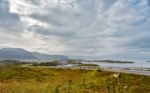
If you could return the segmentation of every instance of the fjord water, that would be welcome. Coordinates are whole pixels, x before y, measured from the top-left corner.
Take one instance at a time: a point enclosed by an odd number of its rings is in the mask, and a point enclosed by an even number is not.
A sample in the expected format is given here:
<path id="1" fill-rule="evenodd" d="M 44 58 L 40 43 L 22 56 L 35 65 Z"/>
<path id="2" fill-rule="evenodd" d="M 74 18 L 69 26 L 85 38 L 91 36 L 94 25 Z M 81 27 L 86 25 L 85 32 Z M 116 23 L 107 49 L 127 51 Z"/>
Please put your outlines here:
<path id="1" fill-rule="evenodd" d="M 93 62 L 91 63 L 93 64 L 97 64 L 102 67 L 111 67 L 115 68 L 113 67 L 122 68 L 150 68 L 150 62 L 148 62 L 141 60 L 132 61 L 135 63 L 113 63 L 99 62 Z M 88 63 L 87 64 L 92 62 L 82 62 L 84 63 Z"/>

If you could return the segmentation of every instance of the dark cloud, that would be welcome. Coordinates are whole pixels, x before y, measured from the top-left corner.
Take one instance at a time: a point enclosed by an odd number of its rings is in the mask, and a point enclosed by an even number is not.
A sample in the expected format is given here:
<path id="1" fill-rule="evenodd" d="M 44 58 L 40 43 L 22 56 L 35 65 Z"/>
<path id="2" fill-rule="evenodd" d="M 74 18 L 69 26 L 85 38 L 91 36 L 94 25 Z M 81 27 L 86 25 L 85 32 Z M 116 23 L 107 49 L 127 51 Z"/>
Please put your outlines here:
<path id="1" fill-rule="evenodd" d="M 21 28 L 21 23 L 19 17 L 19 15 L 12 13 L 9 12 L 9 2 L 2 0 L 0 2 L 0 24 L 1 32 L 3 28 L 5 31 L 16 31 L 23 30 L 19 28 Z"/>
<path id="2" fill-rule="evenodd" d="M 134 5 L 135 5 L 139 3 L 140 3 L 141 0 L 127 0 Z"/>

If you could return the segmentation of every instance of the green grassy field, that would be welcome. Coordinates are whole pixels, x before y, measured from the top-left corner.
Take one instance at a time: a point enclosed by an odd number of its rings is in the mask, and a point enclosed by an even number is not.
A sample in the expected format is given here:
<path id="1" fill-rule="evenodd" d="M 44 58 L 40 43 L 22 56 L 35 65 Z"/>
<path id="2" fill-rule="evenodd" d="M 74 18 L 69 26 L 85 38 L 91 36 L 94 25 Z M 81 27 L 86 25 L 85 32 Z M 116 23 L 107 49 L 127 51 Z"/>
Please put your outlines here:
<path id="1" fill-rule="evenodd" d="M 135 75 L 129 74 L 120 74 L 119 77 L 114 77 L 115 73 L 98 70 L 93 70 L 95 71 L 89 70 L 81 70 L 61 69 L 39 68 L 32 68 L 12 67 L 1 67 L 0 70 L 0 93 L 150 93 L 150 77 L 146 76 Z"/>

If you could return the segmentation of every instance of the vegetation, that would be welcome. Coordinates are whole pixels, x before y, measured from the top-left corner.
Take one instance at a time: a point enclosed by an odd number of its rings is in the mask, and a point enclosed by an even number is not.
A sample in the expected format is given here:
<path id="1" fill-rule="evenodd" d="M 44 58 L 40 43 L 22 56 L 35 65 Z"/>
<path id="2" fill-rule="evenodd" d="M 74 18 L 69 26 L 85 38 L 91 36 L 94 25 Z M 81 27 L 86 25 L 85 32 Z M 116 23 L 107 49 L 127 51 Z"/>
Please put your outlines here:
<path id="1" fill-rule="evenodd" d="M 35 62 L 25 62 L 21 61 L 9 60 L 2 60 L 4 61 L 0 61 L 0 67 L 17 67 L 25 65 L 33 64 Z"/>
<path id="2" fill-rule="evenodd" d="M 148 71 L 150 71 L 150 69 L 145 70 Z"/>
<path id="3" fill-rule="evenodd" d="M 77 66 L 98 66 L 100 65 L 94 64 L 80 64 Z"/>
<path id="4" fill-rule="evenodd" d="M 102 60 L 99 62 L 111 63 L 133 63 L 135 62 L 127 61 L 123 61 L 111 60 Z"/>
<path id="5" fill-rule="evenodd" d="M 3 66 L 5 64 L 9 65 L 9 64 L 11 65 L 14 64 L 12 65 L 17 64 L 26 64 L 27 62 L 20 61 L 12 60 L 0 60 L 0 62 Z"/>
<path id="6" fill-rule="evenodd" d="M 62 69 L 42 68 L 13 67 L 0 67 L 0 93 L 150 93 L 150 87 L 149 83 L 150 81 L 150 77 L 146 76 L 135 75 L 129 74 L 121 74 L 110 72 L 103 71 L 99 70 L 80 70 Z"/>
<path id="7" fill-rule="evenodd" d="M 34 63 L 33 66 L 56 66 L 61 65 L 60 62 L 56 61 L 51 61 L 53 62 L 46 62 L 38 63 Z"/>
<path id="8" fill-rule="evenodd" d="M 128 61 L 124 61 L 112 60 L 83 60 L 81 61 L 90 62 L 99 62 L 112 63 L 133 63 L 135 62 Z"/>
<path id="9" fill-rule="evenodd" d="M 81 64 L 81 61 L 76 59 L 70 59 L 68 62 L 68 64 Z"/>

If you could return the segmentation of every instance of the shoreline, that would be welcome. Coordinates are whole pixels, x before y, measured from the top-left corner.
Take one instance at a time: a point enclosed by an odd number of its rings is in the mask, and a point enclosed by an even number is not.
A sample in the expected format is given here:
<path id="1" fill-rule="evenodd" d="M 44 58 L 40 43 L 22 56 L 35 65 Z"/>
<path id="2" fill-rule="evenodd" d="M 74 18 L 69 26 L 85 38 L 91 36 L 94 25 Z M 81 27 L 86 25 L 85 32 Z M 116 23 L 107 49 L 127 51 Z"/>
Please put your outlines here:
<path id="1" fill-rule="evenodd" d="M 103 67 L 95 68 L 97 67 L 91 68 L 90 66 L 90 68 L 85 66 L 81 67 L 73 67 L 59 66 L 61 67 L 55 66 L 57 67 L 51 66 L 38 66 L 34 68 L 55 68 L 70 69 L 78 69 L 89 70 L 93 70 L 102 69 L 104 71 L 109 71 L 113 72 L 122 73 L 134 74 L 141 75 L 150 76 L 150 71 L 148 69 L 150 68 L 126 68 L 112 67 Z M 29 67 L 33 68 L 33 66 L 22 66 L 25 67 Z"/>
<path id="2" fill-rule="evenodd" d="M 109 71 L 114 72 L 123 73 L 134 74 L 141 75 L 150 76 L 150 71 L 144 71 L 136 70 L 132 70 L 118 69 L 105 69 L 105 71 Z"/>

